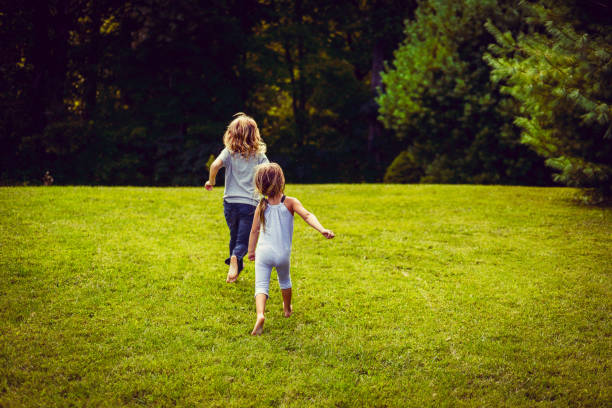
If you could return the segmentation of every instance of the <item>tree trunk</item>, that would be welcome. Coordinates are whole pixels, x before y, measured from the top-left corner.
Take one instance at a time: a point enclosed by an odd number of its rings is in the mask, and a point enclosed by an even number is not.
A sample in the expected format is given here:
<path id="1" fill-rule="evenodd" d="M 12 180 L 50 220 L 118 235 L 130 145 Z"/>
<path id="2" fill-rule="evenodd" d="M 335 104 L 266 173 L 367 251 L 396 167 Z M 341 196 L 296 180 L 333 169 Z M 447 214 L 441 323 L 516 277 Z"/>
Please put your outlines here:
<path id="1" fill-rule="evenodd" d="M 368 129 L 367 148 L 368 156 L 374 159 L 377 164 L 380 162 L 380 153 L 376 147 L 376 141 L 381 137 L 382 131 L 382 127 L 377 118 L 378 114 L 378 105 L 374 102 L 375 107 L 368 117 Z M 382 85 L 381 73 L 383 69 L 383 44 L 381 39 L 374 41 L 372 56 L 371 89 L 372 97 L 375 98 L 378 94 L 378 90 Z"/>
<path id="2" fill-rule="evenodd" d="M 85 119 L 90 119 L 95 111 L 97 100 L 97 89 L 99 78 L 100 44 L 100 30 L 102 22 L 102 17 L 98 3 L 94 1 L 90 12 L 91 23 L 89 39 L 85 61 L 85 88 L 83 97 L 84 99 L 84 108 L 83 115 Z"/>
<path id="3" fill-rule="evenodd" d="M 57 1 L 56 14 L 53 18 L 53 30 L 54 28 L 52 61 L 50 64 L 50 104 L 52 115 L 52 120 L 62 120 L 67 113 L 64 101 L 66 94 L 66 84 L 68 64 L 70 19 L 68 14 L 67 5 L 67 1 Z"/>
<path id="4" fill-rule="evenodd" d="M 32 86 L 32 99 L 31 112 L 33 123 L 33 131 L 40 132 L 46 127 L 47 123 L 61 118 L 65 112 L 64 103 L 68 53 L 69 23 L 65 1 L 58 1 L 53 8 L 54 13 L 51 12 L 51 5 L 46 2 L 35 2 L 33 9 L 33 48 L 31 59 L 34 70 Z"/>
<path id="5" fill-rule="evenodd" d="M 300 128 L 298 125 L 300 113 L 300 109 L 298 105 L 299 98 L 298 95 L 298 87 L 296 83 L 297 82 L 295 76 L 293 58 L 292 58 L 290 49 L 291 47 L 287 41 L 284 45 L 285 57 L 286 62 L 290 80 L 291 90 L 292 108 L 294 119 L 296 126 L 296 141 L 297 147 L 301 147 L 302 134 L 301 136 Z"/>
<path id="6" fill-rule="evenodd" d="M 302 0 L 295 0 L 295 23 L 298 30 L 297 47 L 298 87 L 298 115 L 296 118 L 296 123 L 299 134 L 299 142 L 302 147 L 307 143 L 306 119 L 306 96 L 304 72 L 304 60 L 305 56 L 304 41 L 304 31 L 302 28 L 303 23 L 302 21 L 303 15 L 302 4 Z"/>
<path id="7" fill-rule="evenodd" d="M 33 123 L 33 131 L 37 132 L 42 132 L 46 125 L 45 111 L 47 106 L 48 96 L 47 90 L 49 73 L 48 69 L 50 46 L 49 35 L 50 13 L 48 4 L 44 2 L 35 2 L 33 9 L 33 43 L 31 59 L 34 71 L 31 89 L 32 94 L 31 101 L 31 115 Z"/>
<path id="8" fill-rule="evenodd" d="M 296 133 L 296 144 L 298 148 L 302 147 L 305 143 L 306 131 L 306 120 L 305 109 L 306 101 L 304 75 L 304 56 L 305 52 L 304 45 L 304 34 L 301 28 L 302 24 L 302 0 L 295 0 L 293 7 L 293 29 L 297 32 L 296 36 L 296 43 L 293 47 L 290 40 L 285 41 L 285 56 L 290 76 L 291 91 L 292 97 L 292 104 Z M 290 50 L 294 48 L 298 49 L 295 62 Z"/>

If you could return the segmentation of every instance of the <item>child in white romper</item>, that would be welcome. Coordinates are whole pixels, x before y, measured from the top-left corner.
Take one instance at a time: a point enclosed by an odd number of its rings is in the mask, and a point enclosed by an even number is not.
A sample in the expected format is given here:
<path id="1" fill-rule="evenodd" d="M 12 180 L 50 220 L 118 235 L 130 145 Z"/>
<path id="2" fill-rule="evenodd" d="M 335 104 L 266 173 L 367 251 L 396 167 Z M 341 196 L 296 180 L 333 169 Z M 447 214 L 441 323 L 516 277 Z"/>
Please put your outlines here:
<path id="1" fill-rule="evenodd" d="M 296 198 L 283 195 L 285 183 L 283 172 L 279 165 L 275 163 L 268 163 L 257 166 L 255 174 L 255 187 L 262 196 L 255 212 L 248 245 L 248 257 L 251 261 L 255 261 L 255 296 L 257 319 L 251 335 L 258 335 L 262 334 L 265 317 L 265 307 L 269 292 L 269 285 L 272 267 L 276 268 L 280 288 L 282 293 L 284 313 L 285 317 L 291 316 L 292 310 L 291 302 L 292 288 L 290 273 L 290 258 L 293 229 L 293 216 L 296 211 L 307 223 L 329 239 L 335 236 L 332 231 L 324 228 L 319 222 L 314 214 L 308 212 Z"/>

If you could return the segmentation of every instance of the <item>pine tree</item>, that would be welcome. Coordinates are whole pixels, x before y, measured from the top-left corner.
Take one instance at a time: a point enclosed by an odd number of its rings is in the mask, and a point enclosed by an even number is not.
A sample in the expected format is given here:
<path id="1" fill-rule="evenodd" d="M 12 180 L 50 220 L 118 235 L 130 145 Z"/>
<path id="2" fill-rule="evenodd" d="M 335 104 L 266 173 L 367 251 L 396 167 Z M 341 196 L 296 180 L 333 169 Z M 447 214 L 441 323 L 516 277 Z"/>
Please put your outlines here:
<path id="1" fill-rule="evenodd" d="M 385 178 L 397 182 L 402 180 L 401 169 L 410 169 L 402 181 L 411 182 L 421 173 L 420 182 L 521 184 L 546 184 L 551 180 L 541 158 L 519 143 L 520 131 L 513 123 L 511 97 L 501 94 L 490 78 L 490 68 L 482 59 L 494 37 L 483 27 L 488 17 L 504 28 L 516 30 L 521 23 L 521 16 L 514 8 L 514 2 L 502 0 L 471 0 L 449 1 L 429 0 L 421 3 L 413 21 L 408 21 L 405 30 L 406 39 L 396 52 L 392 67 L 388 66 L 383 76 L 384 91 L 379 98 L 381 121 L 405 142 L 410 154 L 399 155 Z M 401 162 L 410 158 L 410 164 Z"/>
<path id="2" fill-rule="evenodd" d="M 525 3 L 522 6 L 529 16 L 526 28 L 517 36 L 502 31 L 492 22 L 487 22 L 487 27 L 498 43 L 490 46 L 491 53 L 485 57 L 492 68 L 492 79 L 503 84 L 501 89 L 515 98 L 520 108 L 515 123 L 522 128 L 522 141 L 546 159 L 546 164 L 556 170 L 555 180 L 569 186 L 582 187 L 585 193 L 583 197 L 592 202 L 599 202 L 610 198 L 612 191 L 612 120 L 612 33 L 609 22 L 597 20 L 597 9 L 592 10 L 574 1 L 565 1 L 563 6 Z"/>

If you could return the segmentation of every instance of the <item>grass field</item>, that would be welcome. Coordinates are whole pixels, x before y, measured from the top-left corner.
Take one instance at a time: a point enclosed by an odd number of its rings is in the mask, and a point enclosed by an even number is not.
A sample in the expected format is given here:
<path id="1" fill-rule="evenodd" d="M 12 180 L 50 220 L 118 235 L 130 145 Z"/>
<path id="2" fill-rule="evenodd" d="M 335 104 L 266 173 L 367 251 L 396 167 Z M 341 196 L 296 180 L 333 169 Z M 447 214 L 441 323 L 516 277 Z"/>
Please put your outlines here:
<path id="1" fill-rule="evenodd" d="M 94 188 L 86 187 L 0 188 L 0 406 L 278 406 L 610 406 L 612 402 L 612 209 L 575 205 L 572 189 L 477 186 L 289 185 L 286 193 L 296 197 L 338 236 L 328 241 L 297 218 L 292 258 L 294 316 L 284 319 L 277 281 L 272 282 L 263 337 L 249 336 L 255 319 L 253 263 L 248 263 L 237 284 L 225 284 L 228 232 L 222 213 L 222 188 L 209 193 L 197 188 Z"/>

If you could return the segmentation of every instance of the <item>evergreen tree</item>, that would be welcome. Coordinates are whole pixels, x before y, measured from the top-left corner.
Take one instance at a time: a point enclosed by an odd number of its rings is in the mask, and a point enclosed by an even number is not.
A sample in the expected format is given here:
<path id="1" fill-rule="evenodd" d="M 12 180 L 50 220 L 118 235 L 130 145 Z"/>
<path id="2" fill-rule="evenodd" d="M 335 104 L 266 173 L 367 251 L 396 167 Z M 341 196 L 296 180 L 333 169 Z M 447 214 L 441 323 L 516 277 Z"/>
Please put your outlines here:
<path id="1" fill-rule="evenodd" d="M 492 78 L 505 84 L 501 89 L 515 98 L 521 108 L 515 122 L 522 128 L 522 141 L 546 159 L 546 164 L 558 171 L 554 179 L 569 186 L 583 187 L 587 199 L 598 202 L 610 198 L 612 191 L 612 86 L 612 32 L 609 21 L 601 16 L 609 15 L 604 4 L 592 3 L 587 7 L 574 1 L 567 1 L 562 5 L 531 4 L 525 3 L 524 7 L 530 16 L 526 30 L 517 35 L 500 30 L 496 23 L 490 22 L 486 26 L 496 38 L 497 44 L 490 47 L 492 54 L 485 57 L 493 68 Z"/>
<path id="2" fill-rule="evenodd" d="M 381 117 L 385 126 L 395 130 L 411 153 L 399 156 L 387 173 L 387 180 L 402 181 L 399 169 L 410 169 L 403 182 L 413 181 L 415 176 L 421 174 L 419 182 L 526 184 L 545 184 L 549 182 L 548 172 L 539 158 L 519 143 L 519 130 L 512 123 L 510 97 L 501 94 L 490 78 L 490 69 L 482 58 L 493 38 L 483 26 L 488 17 L 504 28 L 515 30 L 521 22 L 520 15 L 513 7 L 513 2 L 498 0 L 463 0 L 454 2 L 431 0 L 419 4 L 414 21 L 406 22 L 405 32 L 406 39 L 396 52 L 393 62 L 383 75 L 384 92 L 378 99 Z M 403 165 L 401 160 L 411 160 Z"/>

